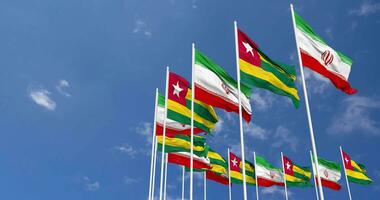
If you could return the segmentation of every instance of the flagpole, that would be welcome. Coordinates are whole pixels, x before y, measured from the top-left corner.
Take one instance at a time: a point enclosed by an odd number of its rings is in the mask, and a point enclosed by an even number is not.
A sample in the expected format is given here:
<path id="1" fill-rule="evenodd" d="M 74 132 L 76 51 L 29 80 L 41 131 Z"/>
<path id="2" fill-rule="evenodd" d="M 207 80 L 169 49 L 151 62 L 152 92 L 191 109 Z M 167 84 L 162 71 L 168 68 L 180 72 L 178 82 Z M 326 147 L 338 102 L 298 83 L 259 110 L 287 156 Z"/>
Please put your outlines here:
<path id="1" fill-rule="evenodd" d="M 230 168 L 230 150 L 228 147 L 228 171 L 229 185 L 229 200 L 232 200 L 231 187 L 231 180 L 230 171 L 231 173 Z"/>
<path id="2" fill-rule="evenodd" d="M 155 199 L 154 198 L 155 188 L 155 184 L 156 170 L 157 154 L 157 138 L 155 135 L 155 143 L 154 154 L 153 169 L 152 185 L 152 189 L 151 200 Z M 154 130 L 156 126 L 157 125 L 155 125 Z"/>
<path id="3" fill-rule="evenodd" d="M 344 158 L 343 155 L 342 147 L 340 145 L 340 150 L 342 161 L 343 166 L 344 170 L 345 177 L 346 181 L 347 189 L 348 189 L 349 199 L 352 200 L 352 198 L 349 184 L 346 171 Z"/>
<path id="4" fill-rule="evenodd" d="M 310 157 L 312 165 L 313 175 L 313 177 L 312 177 L 314 181 L 314 186 L 317 199 L 318 200 L 319 200 L 318 190 L 317 186 L 318 187 L 316 182 L 315 175 L 315 170 L 316 168 L 314 163 L 313 160 L 312 152 L 310 150 Z"/>
<path id="5" fill-rule="evenodd" d="M 164 186 L 164 195 L 163 199 L 166 200 L 166 196 L 167 182 L 167 174 L 168 160 L 168 155 L 169 154 L 165 153 L 165 171 Z"/>
<path id="6" fill-rule="evenodd" d="M 184 200 L 184 196 L 185 188 L 184 190 L 185 178 L 185 166 L 182 166 L 182 200 Z"/>
<path id="7" fill-rule="evenodd" d="M 283 152 L 281 152 L 281 157 L 283 172 L 284 186 L 285 190 L 285 194 L 286 200 L 288 200 L 287 185 L 286 181 L 285 168 L 284 161 Z"/>
<path id="8" fill-rule="evenodd" d="M 160 191 L 159 200 L 163 200 L 163 187 L 164 173 L 164 169 L 165 159 L 164 161 L 165 155 L 165 149 L 166 131 L 166 120 L 167 116 L 168 94 L 168 86 L 169 72 L 169 68 L 167 65 L 166 73 L 165 98 L 165 109 L 164 113 L 163 130 L 163 139 L 162 143 L 161 162 L 161 166 L 160 185 Z"/>
<path id="9" fill-rule="evenodd" d="M 208 199 L 207 198 L 207 186 L 206 183 L 207 185 L 206 174 L 206 170 L 204 173 L 204 200 Z"/>
<path id="10" fill-rule="evenodd" d="M 258 185 L 259 185 L 257 177 L 256 168 L 256 154 L 254 150 L 254 161 L 255 173 L 255 177 L 256 185 L 255 183 L 256 187 L 256 200 L 259 200 L 259 193 L 258 188 L 259 190 Z"/>
<path id="11" fill-rule="evenodd" d="M 316 166 L 316 173 L 318 180 L 318 184 L 321 200 L 324 200 L 323 190 L 319 173 L 319 168 L 317 152 L 314 135 L 312 121 L 309 105 L 308 97 L 305 79 L 304 76 L 303 66 L 301 56 L 299 51 L 299 47 L 298 42 L 296 36 L 296 28 L 294 12 L 292 3 L 290 4 L 292 16 L 294 33 L 296 44 L 299 62 L 299 64 L 301 75 L 303 89 L 305 101 L 306 110 L 307 112 L 308 122 L 311 140 L 312 146 L 313 154 L 316 159 L 315 158 Z"/>
<path id="12" fill-rule="evenodd" d="M 247 200 L 247 194 L 246 179 L 245 162 L 244 141 L 243 128 L 242 111 L 241 102 L 240 77 L 239 57 L 238 44 L 237 26 L 237 22 L 235 20 L 234 22 L 235 44 L 236 64 L 237 75 L 238 89 L 239 109 L 239 117 L 240 133 L 241 153 L 243 165 L 243 190 L 244 200 Z"/>
<path id="13" fill-rule="evenodd" d="M 153 173 L 153 168 L 154 162 L 155 152 L 154 152 L 156 144 L 155 145 L 156 139 L 156 126 L 157 112 L 157 108 L 158 92 L 158 88 L 156 88 L 155 95 L 155 100 L 154 117 L 153 129 L 152 138 L 152 142 L 151 159 L 150 173 L 149 186 L 149 195 L 148 199 L 152 200 L 152 190 L 154 186 L 153 179 L 154 174 Z"/>
<path id="14" fill-rule="evenodd" d="M 191 104 L 191 143 L 190 168 L 190 200 L 193 200 L 193 151 L 194 127 L 194 97 L 195 93 L 194 80 L 194 72 L 195 72 L 194 68 L 195 50 L 195 45 L 196 44 L 192 43 L 192 72 L 191 83 L 192 87 Z"/>

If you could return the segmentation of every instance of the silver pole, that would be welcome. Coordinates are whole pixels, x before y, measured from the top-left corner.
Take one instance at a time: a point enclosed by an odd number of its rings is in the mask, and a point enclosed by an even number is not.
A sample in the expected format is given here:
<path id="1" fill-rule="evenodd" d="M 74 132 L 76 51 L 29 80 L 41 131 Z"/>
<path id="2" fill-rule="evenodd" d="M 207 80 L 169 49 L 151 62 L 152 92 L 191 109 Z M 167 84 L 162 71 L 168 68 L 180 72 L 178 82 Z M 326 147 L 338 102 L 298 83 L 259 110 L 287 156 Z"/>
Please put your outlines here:
<path id="1" fill-rule="evenodd" d="M 156 128 L 157 114 L 157 110 L 158 92 L 158 88 L 156 88 L 155 95 L 155 103 L 154 120 L 153 126 L 152 141 L 151 159 L 150 176 L 149 193 L 149 197 L 147 198 L 151 200 L 153 199 L 152 197 L 154 185 L 153 178 L 155 175 L 154 167 L 155 163 L 155 158 L 156 136 Z"/>
<path id="2" fill-rule="evenodd" d="M 256 200 L 259 200 L 259 190 L 258 185 L 259 185 L 257 177 L 257 173 L 256 168 L 257 170 L 256 165 L 257 167 L 256 162 L 256 154 L 254 150 L 254 161 L 255 173 L 255 177 L 256 185 L 255 183 L 256 187 Z"/>
<path id="3" fill-rule="evenodd" d="M 340 150 L 342 161 L 344 171 L 346 182 L 348 192 L 349 196 L 349 199 L 352 200 L 352 198 L 349 184 L 346 172 L 345 163 L 343 155 L 342 147 L 340 145 Z"/>
<path id="4" fill-rule="evenodd" d="M 182 166 L 182 200 L 184 200 L 184 196 L 185 188 L 184 190 L 185 180 L 185 168 L 186 167 Z"/>
<path id="5" fill-rule="evenodd" d="M 316 195 L 316 199 L 319 200 L 318 188 L 317 183 L 315 177 L 315 173 L 316 169 L 315 164 L 313 161 L 313 158 L 311 150 L 310 153 L 310 157 L 312 165 L 313 175 L 312 179 L 314 180 L 314 186 Z"/>
<path id="6" fill-rule="evenodd" d="M 231 181 L 230 171 L 231 173 L 230 168 L 230 150 L 228 147 L 228 170 L 229 184 L 229 200 L 232 200 L 231 185 L 232 184 Z"/>
<path id="7" fill-rule="evenodd" d="M 290 4 L 292 16 L 294 32 L 297 50 L 301 75 L 303 89 L 307 114 L 309 128 L 312 146 L 313 154 L 316 159 L 315 161 L 316 163 L 317 168 L 316 173 L 318 180 L 319 186 L 318 184 L 321 200 L 324 200 L 323 189 L 322 190 L 321 180 L 319 174 L 319 168 L 317 151 L 315 141 L 313 129 L 312 120 L 309 105 L 308 97 L 305 79 L 304 76 L 303 66 L 301 56 L 299 51 L 299 47 L 298 42 L 296 36 L 296 29 L 294 12 L 292 3 Z"/>
<path id="8" fill-rule="evenodd" d="M 283 152 L 281 152 L 281 158 L 283 170 L 284 187 L 285 191 L 285 196 L 286 200 L 288 200 L 287 185 L 286 181 L 285 168 L 284 161 Z"/>
<path id="9" fill-rule="evenodd" d="M 196 44 L 192 43 L 192 74 L 191 83 L 192 87 L 191 106 L 191 146 L 190 165 L 190 200 L 193 200 L 193 149 L 194 143 L 193 145 L 194 133 L 194 97 L 195 93 L 194 80 L 194 72 L 195 72 L 194 68 L 195 50 L 195 45 Z"/>
<path id="10" fill-rule="evenodd" d="M 164 200 L 166 200 L 167 194 L 166 196 L 167 186 L 167 176 L 168 160 L 168 155 L 166 152 L 165 155 L 166 153 L 165 158 L 165 171 L 164 186 Z"/>

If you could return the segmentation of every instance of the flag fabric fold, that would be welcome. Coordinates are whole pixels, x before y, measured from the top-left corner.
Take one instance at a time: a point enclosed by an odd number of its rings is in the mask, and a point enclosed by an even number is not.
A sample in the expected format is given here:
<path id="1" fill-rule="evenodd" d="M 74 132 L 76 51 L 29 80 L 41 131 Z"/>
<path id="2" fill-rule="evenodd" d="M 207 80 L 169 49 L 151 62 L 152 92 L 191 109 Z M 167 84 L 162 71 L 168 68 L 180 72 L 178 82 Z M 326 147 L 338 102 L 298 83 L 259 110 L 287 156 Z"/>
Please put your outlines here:
<path id="1" fill-rule="evenodd" d="M 302 64 L 312 70 L 329 79 L 335 86 L 337 88 L 350 95 L 355 93 L 358 91 L 356 89 L 352 88 L 348 80 L 351 69 L 352 61 L 349 57 L 346 56 L 342 53 L 333 49 L 317 34 L 314 31 L 309 24 L 296 13 L 294 11 L 295 25 L 296 23 L 295 31 L 297 43 L 299 47 L 300 55 L 301 53 Z"/>
<path id="2" fill-rule="evenodd" d="M 276 94 L 285 96 L 289 97 L 292 101 L 295 107 L 298 108 L 300 99 L 298 93 L 295 83 L 296 78 L 295 67 L 293 66 L 288 66 L 284 64 L 281 64 L 273 60 L 263 53 L 260 49 L 245 33 L 238 29 L 238 38 L 239 60 L 240 74 L 241 78 L 241 82 L 249 87 L 257 87 L 261 88 L 266 89 Z"/>
<path id="3" fill-rule="evenodd" d="M 318 172 L 321 179 L 322 186 L 325 187 L 329 188 L 333 190 L 340 190 L 342 186 L 338 183 L 341 177 L 341 167 L 338 163 L 320 158 L 318 158 Z M 317 186 L 318 184 L 318 180 L 316 180 Z M 317 179 L 317 176 L 314 177 Z M 314 163 L 313 166 L 314 168 Z"/>
<path id="4" fill-rule="evenodd" d="M 188 81 L 184 78 L 172 72 L 169 73 L 168 98 L 168 104 L 167 117 L 182 124 L 191 125 L 191 98 L 192 92 Z M 208 133 L 214 128 L 218 120 L 218 118 L 213 107 L 202 102 L 198 100 L 194 100 L 194 126 Z"/>
<path id="5" fill-rule="evenodd" d="M 356 163 L 355 161 L 350 158 L 350 157 L 346 152 L 342 151 L 345 169 L 345 172 L 349 181 L 355 183 L 365 185 L 372 183 L 372 181 L 366 174 L 366 170 L 364 165 Z"/>
<path id="6" fill-rule="evenodd" d="M 224 69 L 219 66 L 209 58 L 196 49 L 195 51 L 195 70 L 194 74 L 195 94 L 195 98 L 212 106 L 220 108 L 225 110 L 228 112 L 232 112 L 239 113 L 239 108 L 238 87 L 237 83 Z M 244 119 L 248 122 L 250 121 L 252 112 L 250 102 L 250 92 L 251 94 L 250 88 L 241 83 L 241 90 L 242 114 Z"/>
<path id="7" fill-rule="evenodd" d="M 259 186 L 266 187 L 274 186 L 275 185 L 280 186 L 284 186 L 284 181 L 282 173 L 282 170 L 273 166 L 262 157 L 256 155 L 256 163 L 255 167 L 257 175 L 257 182 Z"/>
<path id="8" fill-rule="evenodd" d="M 311 176 L 311 172 L 310 168 L 306 167 L 301 167 L 293 163 L 288 157 L 284 156 L 283 155 L 283 160 L 285 177 L 286 183 L 288 187 L 301 187 L 312 186 L 310 182 Z"/>
<path id="9" fill-rule="evenodd" d="M 242 184 L 244 180 L 243 177 L 243 162 L 241 162 L 241 158 L 238 157 L 234 154 L 230 152 L 230 158 L 229 162 L 230 168 L 230 172 L 231 182 L 235 184 Z M 245 161 L 246 181 L 246 183 L 250 185 L 254 185 L 256 184 L 255 175 L 255 169 L 253 164 L 247 161 Z"/>
<path id="10" fill-rule="evenodd" d="M 190 152 L 191 150 L 191 137 L 186 135 L 176 134 L 178 135 L 174 135 L 174 137 L 166 136 L 165 143 L 165 151 L 166 153 L 179 152 Z M 207 156 L 207 154 L 209 147 L 205 142 L 205 138 L 204 138 L 200 136 L 194 136 L 193 144 L 193 152 L 195 155 L 202 156 Z M 162 152 L 162 148 L 163 136 L 157 136 L 157 150 Z"/>
<path id="11" fill-rule="evenodd" d="M 211 149 L 209 149 L 207 156 L 209 158 L 210 162 L 211 169 L 207 170 L 206 173 L 206 178 L 225 185 L 228 185 L 229 182 L 228 177 L 228 168 L 227 161 L 219 154 Z"/>

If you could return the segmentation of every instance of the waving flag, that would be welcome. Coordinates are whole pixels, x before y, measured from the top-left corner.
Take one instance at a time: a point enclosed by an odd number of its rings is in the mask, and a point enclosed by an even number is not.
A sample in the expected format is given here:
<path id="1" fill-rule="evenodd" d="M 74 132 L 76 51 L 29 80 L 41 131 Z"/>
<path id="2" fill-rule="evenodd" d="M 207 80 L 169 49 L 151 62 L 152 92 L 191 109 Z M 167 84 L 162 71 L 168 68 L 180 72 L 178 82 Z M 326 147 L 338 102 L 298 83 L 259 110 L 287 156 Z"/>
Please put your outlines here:
<path id="1" fill-rule="evenodd" d="M 190 136 L 177 134 L 172 137 L 168 136 L 166 136 L 165 143 L 165 151 L 166 153 L 177 152 L 190 152 L 191 150 L 191 140 Z M 205 138 L 198 136 L 194 136 L 194 141 L 193 139 L 194 144 L 193 149 L 194 154 L 198 155 L 199 156 L 207 156 L 208 148 L 210 148 L 206 145 L 205 141 Z M 157 142 L 158 146 L 157 147 L 158 151 L 162 151 L 162 148 L 163 136 L 157 136 Z"/>
<path id="2" fill-rule="evenodd" d="M 182 124 L 169 118 L 166 118 L 166 136 L 173 136 L 177 134 L 181 134 L 190 135 L 191 131 L 191 126 L 186 124 Z M 158 135 L 162 135 L 163 133 L 163 125 L 165 117 L 165 97 L 161 95 L 158 96 L 157 109 L 157 115 L 156 130 L 156 134 Z M 198 134 L 204 132 L 203 130 L 198 128 L 194 127 L 194 134 Z"/>
<path id="3" fill-rule="evenodd" d="M 209 150 L 207 156 L 210 160 L 210 163 L 211 169 L 207 170 L 206 173 L 206 178 L 225 185 L 228 185 L 229 182 L 228 177 L 228 167 L 227 162 L 221 155 L 214 151 L 210 149 Z"/>
<path id="4" fill-rule="evenodd" d="M 190 168 L 190 161 L 191 153 L 187 152 L 176 152 L 172 153 L 168 153 L 168 162 L 174 164 L 184 166 L 188 168 Z M 203 156 L 199 156 L 195 154 L 193 154 L 193 169 L 198 170 L 206 170 L 211 169 L 210 162 L 210 161 L 207 157 Z"/>
<path id="5" fill-rule="evenodd" d="M 244 180 L 243 177 L 242 168 L 243 170 L 243 165 L 240 158 L 238 157 L 234 154 L 230 152 L 230 158 L 229 162 L 230 168 L 230 172 L 231 182 L 237 184 L 242 184 Z M 254 185 L 256 184 L 255 177 L 255 172 L 253 164 L 247 161 L 245 161 L 246 181 L 247 184 Z"/>
<path id="6" fill-rule="evenodd" d="M 339 89 L 348 94 L 353 94 L 357 92 L 357 90 L 351 87 L 348 81 L 349 75 L 351 70 L 352 60 L 341 52 L 337 51 L 332 48 L 318 35 L 314 31 L 309 24 L 305 21 L 296 13 L 294 13 L 295 22 L 296 26 L 295 31 L 297 43 L 300 49 L 299 49 L 303 65 L 318 73 L 327 78 Z"/>
<path id="7" fill-rule="evenodd" d="M 340 190 L 341 187 L 339 183 L 337 182 L 340 180 L 341 176 L 341 171 L 340 173 L 341 167 L 338 163 L 337 163 L 320 158 L 318 158 L 318 165 L 319 163 L 318 170 L 319 168 L 318 172 L 321 179 L 322 186 L 335 190 Z M 318 184 L 318 181 L 315 182 Z M 313 166 L 314 168 L 314 163 Z"/>
<path id="8" fill-rule="evenodd" d="M 286 183 L 288 187 L 294 186 L 295 187 L 300 187 L 311 186 L 310 180 L 311 178 L 311 172 L 310 168 L 306 167 L 301 167 L 293 163 L 288 157 L 284 156 L 283 157 L 284 171 L 285 175 Z"/>
<path id="9" fill-rule="evenodd" d="M 195 50 L 195 70 L 194 75 L 195 89 L 195 98 L 205 103 L 225 110 L 228 112 L 232 112 L 239 113 L 238 88 L 237 82 L 222 68 L 215 63 L 210 59 L 197 50 Z M 252 112 L 250 102 L 250 88 L 246 87 L 245 85 L 241 84 L 241 90 L 242 114 L 244 119 L 248 122 L 250 121 Z"/>
<path id="10" fill-rule="evenodd" d="M 260 156 L 256 156 L 256 163 L 255 167 L 257 175 L 257 181 L 259 186 L 267 187 L 274 186 L 272 185 L 284 186 L 284 178 L 283 180 L 282 170 L 279 168 L 274 167 L 262 157 Z"/>
<path id="11" fill-rule="evenodd" d="M 357 164 L 354 160 L 353 161 L 350 157 L 346 152 L 342 151 L 345 169 L 345 172 L 349 181 L 351 182 L 360 184 L 365 185 L 372 183 L 372 181 L 366 174 L 365 166 L 361 164 Z"/>
<path id="12" fill-rule="evenodd" d="M 168 97 L 168 104 L 167 117 L 182 124 L 191 124 L 191 90 L 189 87 L 189 82 L 184 78 L 174 73 L 170 72 L 169 74 Z M 218 118 L 212 106 L 210 106 L 198 100 L 194 100 L 194 126 L 206 132 L 210 133 L 213 128 L 218 120 Z"/>
<path id="13" fill-rule="evenodd" d="M 286 96 L 290 98 L 293 102 L 294 106 L 298 108 L 300 98 L 299 98 L 297 89 L 295 85 L 296 76 L 294 67 L 287 66 L 274 61 L 262 52 L 259 48 L 245 33 L 238 29 L 238 37 L 239 61 L 241 80 L 241 82 L 250 87 L 254 86 L 266 89 L 280 95 Z"/>

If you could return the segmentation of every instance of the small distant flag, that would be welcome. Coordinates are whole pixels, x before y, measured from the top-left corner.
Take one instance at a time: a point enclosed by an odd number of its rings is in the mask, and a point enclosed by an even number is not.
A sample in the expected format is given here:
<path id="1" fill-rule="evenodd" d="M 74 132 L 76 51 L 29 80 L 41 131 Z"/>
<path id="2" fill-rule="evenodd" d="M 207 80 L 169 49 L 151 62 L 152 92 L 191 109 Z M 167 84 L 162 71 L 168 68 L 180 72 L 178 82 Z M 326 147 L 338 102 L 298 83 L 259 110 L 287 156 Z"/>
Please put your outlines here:
<path id="1" fill-rule="evenodd" d="M 210 160 L 210 163 L 211 169 L 207 170 L 206 173 L 206 178 L 225 185 L 228 185 L 229 182 L 228 177 L 228 165 L 226 160 L 219 154 L 211 149 L 209 149 L 207 156 Z"/>
<path id="2" fill-rule="evenodd" d="M 276 185 L 280 186 L 284 186 L 284 181 L 282 173 L 282 170 L 273 166 L 262 157 L 256 155 L 255 165 L 257 180 L 257 182 L 259 186 L 268 187 Z"/>
<path id="3" fill-rule="evenodd" d="M 350 157 L 346 152 L 342 151 L 346 176 L 347 174 L 348 181 L 359 184 L 366 185 L 370 184 L 373 182 L 372 181 L 366 174 L 366 170 L 364 165 L 356 163 L 355 161 L 350 158 Z"/>
<path id="4" fill-rule="evenodd" d="M 190 152 L 191 150 L 191 140 L 190 136 L 178 134 L 177 135 L 171 136 L 166 136 L 165 143 L 165 151 L 166 153 L 179 152 Z M 205 138 L 198 136 L 194 136 L 194 141 L 193 139 L 194 144 L 193 149 L 194 154 L 198 155 L 199 156 L 207 156 L 208 149 L 209 147 L 205 142 Z M 158 143 L 157 149 L 158 151 L 162 151 L 163 136 L 157 136 L 157 145 Z"/>
<path id="5" fill-rule="evenodd" d="M 174 164 L 184 166 L 188 168 L 190 168 L 190 161 L 191 153 L 187 152 L 176 152 L 172 153 L 168 153 L 168 162 Z M 206 170 L 211 169 L 210 162 L 210 161 L 207 157 L 203 156 L 199 156 L 195 154 L 193 154 L 193 169 L 198 170 Z"/>
<path id="6" fill-rule="evenodd" d="M 288 157 L 284 156 L 283 155 L 284 173 L 285 173 L 286 185 L 289 187 L 299 187 L 312 186 L 310 182 L 311 176 L 311 171 L 309 167 L 301 167 L 293 163 Z"/>
<path id="7" fill-rule="evenodd" d="M 242 184 L 243 182 L 243 175 L 242 170 L 243 165 L 240 158 L 234 154 L 230 152 L 230 158 L 229 162 L 230 168 L 230 172 L 231 182 L 237 184 Z M 247 161 L 245 161 L 246 181 L 247 184 L 254 185 L 256 184 L 255 175 L 254 165 L 251 163 Z"/>

